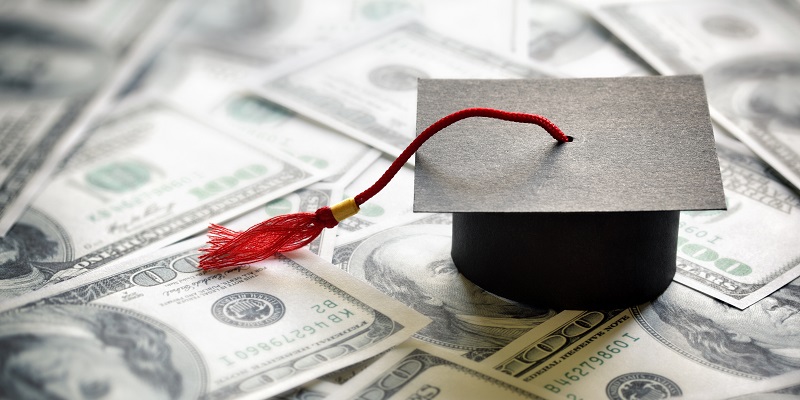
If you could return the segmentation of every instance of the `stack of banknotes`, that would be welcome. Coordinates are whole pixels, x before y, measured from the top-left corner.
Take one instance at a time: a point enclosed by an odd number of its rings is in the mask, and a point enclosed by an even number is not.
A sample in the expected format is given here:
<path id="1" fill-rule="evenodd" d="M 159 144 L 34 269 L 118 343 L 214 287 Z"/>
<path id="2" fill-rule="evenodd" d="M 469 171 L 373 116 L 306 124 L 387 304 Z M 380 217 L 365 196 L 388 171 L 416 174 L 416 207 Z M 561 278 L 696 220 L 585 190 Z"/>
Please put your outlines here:
<path id="1" fill-rule="evenodd" d="M 17 399 L 461 399 L 465 398 L 604 399 L 787 399 L 800 397 L 800 9 L 795 0 L 681 0 L 573 3 L 554 0 L 208 0 L 31 0 L 0 2 L 0 282 L 0 398 Z M 318 209 L 369 188 L 415 135 L 416 78 L 532 79 L 698 73 L 705 78 L 728 210 L 681 213 L 675 280 L 662 296 L 650 303 L 619 310 L 554 310 L 531 307 L 494 296 L 461 277 L 450 259 L 450 214 L 412 214 L 413 162 L 403 167 L 387 188 L 363 206 L 359 214 L 326 231 L 306 248 L 224 271 L 202 271 L 196 267 L 209 222 L 240 230 L 276 215 Z M 570 276 L 554 284 L 570 291 Z"/>

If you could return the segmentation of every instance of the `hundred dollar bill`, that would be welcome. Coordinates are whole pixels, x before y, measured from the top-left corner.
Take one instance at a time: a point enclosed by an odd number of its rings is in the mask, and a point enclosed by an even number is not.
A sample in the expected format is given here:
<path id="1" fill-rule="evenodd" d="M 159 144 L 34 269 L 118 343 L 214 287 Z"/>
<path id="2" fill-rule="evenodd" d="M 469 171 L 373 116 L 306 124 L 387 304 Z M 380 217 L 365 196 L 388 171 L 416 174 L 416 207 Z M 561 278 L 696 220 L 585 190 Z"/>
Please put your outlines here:
<path id="1" fill-rule="evenodd" d="M 379 359 L 367 369 L 346 383 L 338 390 L 325 399 L 335 400 L 340 399 L 431 399 L 439 397 L 450 399 L 537 399 L 545 400 L 547 393 L 536 389 L 520 388 L 518 382 L 481 364 L 470 361 L 420 341 L 408 340 Z"/>
<path id="2" fill-rule="evenodd" d="M 542 388 L 550 392 L 550 398 L 597 398 L 597 393 L 604 393 L 611 399 L 684 397 L 702 399 L 727 398 L 746 393 L 767 382 L 774 386 L 781 380 L 783 385 L 796 384 L 800 363 L 800 280 L 796 280 L 747 309 L 740 310 L 675 282 L 654 302 L 624 310 L 600 311 L 566 311 L 542 324 L 483 362 L 517 379 L 527 387 Z"/>
<path id="3" fill-rule="evenodd" d="M 717 0 L 687 1 L 673 1 L 606 5 L 596 10 L 596 17 L 661 73 L 666 74 L 702 73 L 705 79 L 712 117 L 760 156 L 796 187 L 800 188 L 800 107 L 800 51 L 796 38 L 800 36 L 800 6 L 796 1 L 784 0 L 755 1 L 743 0 Z"/>
<path id="4" fill-rule="evenodd" d="M 476 361 L 482 360 L 554 315 L 556 311 L 528 307 L 498 297 L 480 288 L 463 277 L 457 270 L 450 257 L 452 217 L 448 214 L 434 214 L 425 216 L 412 216 L 392 225 L 383 224 L 364 229 L 337 242 L 332 263 L 430 318 L 434 321 L 414 336 L 420 340 L 438 346 Z"/>
<path id="5" fill-rule="evenodd" d="M 355 231 L 386 221 L 396 220 L 401 217 L 411 215 L 413 206 L 413 187 L 414 171 L 407 166 L 403 166 L 387 186 L 367 202 L 361 205 L 359 213 L 338 223 L 339 235 L 343 238 Z M 374 184 L 390 166 L 392 161 L 385 157 L 381 157 L 376 160 L 363 172 L 344 189 L 344 198 L 354 197 Z"/>
<path id="6" fill-rule="evenodd" d="M 90 132 L 88 139 L 63 168 L 42 191 L 37 199 L 0 242 L 0 299 L 16 296 L 52 283 L 63 281 L 85 272 L 147 250 L 155 249 L 204 230 L 210 222 L 221 222 L 318 180 L 322 177 L 276 155 L 255 149 L 197 121 L 190 116 L 159 102 L 144 100 L 140 103 L 124 107 Z"/>
<path id="7" fill-rule="evenodd" d="M 398 25 L 390 25 L 385 30 L 363 37 L 358 41 L 331 47 L 325 51 L 296 62 L 287 62 L 271 70 L 257 89 L 265 97 L 395 156 L 399 154 L 415 136 L 415 111 L 417 78 L 533 78 L 547 76 L 544 71 L 522 62 L 516 62 L 443 36 L 418 23 L 405 23 Z"/>
<path id="8" fill-rule="evenodd" d="M 358 141 L 308 119 L 242 88 L 243 83 L 251 79 L 260 69 L 250 60 L 196 47 L 173 46 L 158 56 L 158 61 L 142 84 L 140 91 L 157 93 L 160 98 L 168 99 L 178 107 L 189 111 L 220 127 L 259 148 L 279 151 L 329 174 L 325 181 L 335 181 L 345 172 L 366 159 L 372 160 L 378 156 L 379 152 Z"/>
<path id="9" fill-rule="evenodd" d="M 428 321 L 424 317 L 362 283 L 303 249 L 252 265 L 216 272 L 197 270 L 200 240 L 183 242 L 139 260 L 122 263 L 84 275 L 64 285 L 54 286 L 14 300 L 0 308 L 0 391 L 10 398 L 261 399 L 276 395 L 319 376 L 383 352 L 406 339 Z"/>
<path id="10" fill-rule="evenodd" d="M 651 75 L 655 73 L 649 66 L 601 25 L 593 19 L 589 13 L 581 8 L 566 1 L 558 0 L 523 0 L 517 2 L 514 27 L 519 32 L 515 35 L 517 52 L 531 59 L 559 70 L 570 76 L 585 77 L 624 76 Z"/>
<path id="11" fill-rule="evenodd" d="M 767 166 L 753 155 L 737 150 L 732 139 L 717 137 L 717 150 L 728 209 L 724 211 L 682 212 L 679 226 L 676 280 L 737 307 L 745 309 L 789 282 L 800 276 L 800 249 L 797 245 L 800 241 L 800 196 L 769 173 Z"/>
<path id="12" fill-rule="evenodd" d="M 50 174 L 55 170 L 93 118 L 103 109 L 131 75 L 134 69 L 170 30 L 173 23 L 183 10 L 182 2 L 169 3 L 156 1 L 129 2 L 123 1 L 61 3 L 28 1 L 4 3 L 0 26 L 0 111 L 0 230 L 2 237 L 20 215 Z"/>
<path id="13" fill-rule="evenodd" d="M 182 33 L 179 40 L 222 51 L 238 56 L 261 60 L 266 63 L 273 63 L 336 39 L 344 35 L 352 35 L 386 22 L 400 15 L 412 15 L 463 41 L 483 47 L 504 51 L 512 50 L 514 29 L 513 19 L 518 1 L 508 1 L 489 3 L 479 0 L 443 0 L 435 2 L 426 2 L 422 0 L 352 0 L 331 2 L 326 0 L 305 0 L 302 4 L 294 1 L 254 0 L 210 1 L 199 7 L 194 19 Z"/>

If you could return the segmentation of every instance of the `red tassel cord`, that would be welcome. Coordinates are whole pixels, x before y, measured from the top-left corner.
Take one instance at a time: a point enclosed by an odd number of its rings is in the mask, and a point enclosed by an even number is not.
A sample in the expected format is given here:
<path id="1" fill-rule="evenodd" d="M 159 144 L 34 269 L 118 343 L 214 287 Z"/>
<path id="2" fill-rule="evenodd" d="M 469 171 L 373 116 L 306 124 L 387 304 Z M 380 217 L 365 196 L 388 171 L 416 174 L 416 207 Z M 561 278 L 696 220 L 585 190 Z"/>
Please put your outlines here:
<path id="1" fill-rule="evenodd" d="M 255 225 L 240 233 L 215 224 L 209 227 L 207 248 L 201 249 L 202 254 L 199 259 L 199 268 L 206 270 L 219 269 L 261 261 L 279 252 L 286 252 L 300 248 L 310 243 L 326 228 L 333 228 L 340 221 L 358 212 L 358 207 L 383 189 L 409 159 L 431 136 L 452 124 L 465 118 L 476 117 L 492 118 L 515 122 L 536 124 L 546 130 L 553 138 L 562 143 L 572 141 L 557 126 L 547 119 L 539 115 L 511 112 L 487 108 L 469 108 L 451 114 L 439 120 L 420 133 L 391 165 L 376 183 L 352 199 L 348 199 L 331 207 L 323 207 L 312 213 L 300 213 L 277 216 Z"/>
<path id="2" fill-rule="evenodd" d="M 209 228 L 208 234 L 209 240 L 207 249 L 200 249 L 205 253 L 200 256 L 199 267 L 206 270 L 223 268 L 252 263 L 263 260 L 279 252 L 291 251 L 302 247 L 310 243 L 321 233 L 324 228 L 332 228 L 338 224 L 329 207 L 323 207 L 312 213 L 307 212 L 277 216 L 257 224 L 242 232 L 237 232 L 213 223 Z"/>

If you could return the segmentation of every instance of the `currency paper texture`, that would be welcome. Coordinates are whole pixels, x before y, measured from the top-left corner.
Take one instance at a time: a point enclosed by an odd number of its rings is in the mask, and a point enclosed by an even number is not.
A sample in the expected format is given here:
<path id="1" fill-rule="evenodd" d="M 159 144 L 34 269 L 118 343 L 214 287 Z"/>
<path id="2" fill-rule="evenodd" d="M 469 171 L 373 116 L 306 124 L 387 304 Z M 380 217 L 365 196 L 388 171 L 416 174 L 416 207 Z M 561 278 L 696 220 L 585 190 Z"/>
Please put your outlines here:
<path id="1" fill-rule="evenodd" d="M 433 2 L 422 0 L 375 1 L 371 0 L 341 0 L 333 2 L 327 0 L 273 1 L 247 1 L 240 3 L 206 1 L 199 9 L 197 17 L 182 34 L 178 40 L 207 48 L 220 50 L 238 57 L 254 59 L 266 63 L 275 63 L 318 46 L 323 46 L 343 37 L 361 34 L 370 29 L 391 23 L 398 17 L 411 15 L 426 23 L 435 24 L 440 30 L 448 35 L 476 46 L 501 52 L 513 52 L 516 43 L 513 37 L 515 30 L 513 19 L 519 8 L 518 1 L 487 2 L 479 0 L 440 0 Z"/>
<path id="2" fill-rule="evenodd" d="M 607 4 L 595 10 L 596 17 L 661 73 L 666 75 L 700 73 L 704 75 L 712 116 L 717 122 L 745 143 L 796 187 L 800 189 L 800 121 L 798 117 L 800 100 L 800 51 L 796 38 L 800 36 L 800 5 L 794 1 L 777 0 L 761 1 L 736 0 L 732 1 L 723 0 L 676 1 Z"/>
<path id="3" fill-rule="evenodd" d="M 450 257 L 452 216 L 445 214 L 434 214 L 426 216 L 413 216 L 389 225 L 384 224 L 361 230 L 337 242 L 332 263 L 432 319 L 432 323 L 416 334 L 416 338 L 476 361 L 482 360 L 554 315 L 553 310 L 528 307 L 496 296 L 471 283 L 458 272 Z"/>
<path id="4" fill-rule="evenodd" d="M 265 97 L 323 123 L 396 157 L 415 136 L 415 113 L 417 78 L 534 78 L 548 76 L 546 72 L 530 65 L 505 58 L 441 35 L 418 23 L 410 23 L 391 27 L 355 42 L 332 48 L 330 52 L 307 57 L 300 65 L 288 64 L 276 67 L 277 71 L 289 71 L 282 75 L 272 71 L 258 90 Z"/>
<path id="5" fill-rule="evenodd" d="M 208 120 L 260 148 L 281 152 L 329 175 L 326 181 L 335 181 L 343 174 L 366 157 L 377 157 L 377 151 L 364 144 L 261 97 L 241 86 L 259 71 L 251 61 L 195 48 L 174 46 L 159 57 L 157 71 L 149 74 L 142 90 L 152 92 L 181 108 L 197 115 L 203 115 Z"/>
<path id="6" fill-rule="evenodd" d="M 535 390 L 520 388 L 514 380 L 482 365 L 452 354 L 430 345 L 417 341 L 409 341 L 400 345 L 371 365 L 369 369 L 349 381 L 327 399 L 333 400 L 358 399 L 431 399 L 439 397 L 450 399 L 536 399 L 543 400 L 547 398 L 539 395 L 547 392 L 537 394 Z"/>
<path id="7" fill-rule="evenodd" d="M 170 32 L 171 23 L 184 11 L 177 1 L 171 5 L 155 1 L 130 2 L 109 1 L 74 7 L 66 6 L 53 10 L 44 5 L 28 2 L 5 5 L 0 22 L 0 70 L 2 74 L 0 81 L 0 156 L 0 237 L 5 235 L 59 163 L 67 154 L 90 123 L 130 77 L 136 65 Z"/>
<path id="8" fill-rule="evenodd" d="M 0 377 L 0 391 L 11 398 L 82 398 L 263 399 L 285 391 L 321 375 L 375 355 L 397 345 L 427 323 L 426 318 L 347 275 L 305 250 L 253 265 L 210 273 L 197 269 L 200 241 L 194 240 L 161 250 L 147 258 L 88 273 L 64 286 L 51 287 L 39 297 L 28 295 L 5 305 L 0 312 L 0 362 L 7 373 Z"/>
<path id="9" fill-rule="evenodd" d="M 797 245 L 800 241 L 800 196 L 768 172 L 768 167 L 751 153 L 738 150 L 732 140 L 721 137 L 717 139 L 717 149 L 728 211 L 697 211 L 682 212 L 678 232 L 677 269 L 675 280 L 739 308 L 746 308 L 800 276 L 800 249 Z"/>
<path id="10" fill-rule="evenodd" d="M 276 155 L 249 147 L 228 135 L 200 123 L 190 116 L 157 101 L 145 99 L 122 108 L 89 133 L 87 140 L 0 242 L 3 251 L 0 299 L 16 296 L 46 285 L 63 281 L 85 272 L 142 252 L 155 249 L 204 230 L 211 221 L 221 222 L 322 178 Z"/>
<path id="11" fill-rule="evenodd" d="M 628 309 L 607 311 L 566 311 L 542 324 L 485 361 L 493 367 L 525 383 L 525 387 L 536 387 L 548 390 L 553 398 L 595 398 L 600 387 L 610 399 L 630 398 L 633 392 L 644 398 L 684 397 L 701 399 L 728 398 L 767 383 L 774 386 L 796 384 L 800 362 L 800 280 L 796 280 L 745 310 L 740 310 L 674 282 L 665 293 L 652 303 Z"/>

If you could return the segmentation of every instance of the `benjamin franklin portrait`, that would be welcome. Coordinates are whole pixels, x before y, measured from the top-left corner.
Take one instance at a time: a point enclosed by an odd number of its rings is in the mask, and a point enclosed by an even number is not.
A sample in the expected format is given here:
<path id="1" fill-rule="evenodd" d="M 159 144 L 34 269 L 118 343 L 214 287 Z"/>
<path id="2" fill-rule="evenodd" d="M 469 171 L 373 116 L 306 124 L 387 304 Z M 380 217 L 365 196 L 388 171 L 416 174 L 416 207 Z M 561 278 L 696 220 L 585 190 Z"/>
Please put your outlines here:
<path id="1" fill-rule="evenodd" d="M 29 310 L 8 312 L 0 317 L 0 398 L 27 399 L 175 399 L 196 398 L 200 393 L 201 373 L 192 350 L 166 330 L 120 310 L 88 306 L 44 306 Z"/>
<path id="2" fill-rule="evenodd" d="M 431 343 L 463 351 L 488 351 L 499 349 L 555 314 L 552 310 L 530 308 L 498 297 L 483 290 L 463 277 L 457 270 L 450 257 L 451 236 L 449 225 L 410 225 L 389 229 L 376 234 L 363 241 L 354 250 L 349 261 L 349 272 L 398 300 L 431 318 L 433 322 L 418 333 L 416 337 Z M 486 268 L 498 268 L 490 265 Z"/>
<path id="3" fill-rule="evenodd" d="M 800 369 L 800 280 L 796 280 L 742 311 L 736 308 L 677 283 L 673 283 L 666 292 L 650 305 L 642 308 L 641 318 L 663 337 L 686 355 L 723 368 L 756 376 L 769 377 Z"/>
<path id="4" fill-rule="evenodd" d="M 45 215 L 30 208 L 9 231 L 4 237 L 0 237 L 0 301 L 6 299 L 18 296 L 40 288 L 58 272 L 71 266 L 70 260 L 73 252 L 69 238 L 58 225 Z"/>

